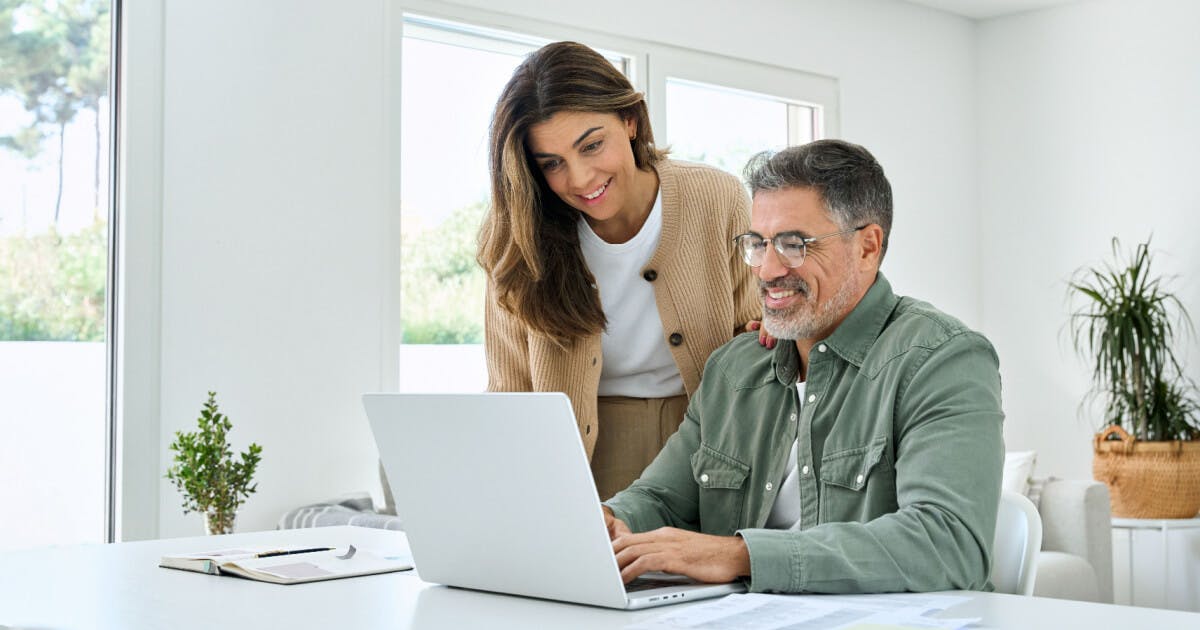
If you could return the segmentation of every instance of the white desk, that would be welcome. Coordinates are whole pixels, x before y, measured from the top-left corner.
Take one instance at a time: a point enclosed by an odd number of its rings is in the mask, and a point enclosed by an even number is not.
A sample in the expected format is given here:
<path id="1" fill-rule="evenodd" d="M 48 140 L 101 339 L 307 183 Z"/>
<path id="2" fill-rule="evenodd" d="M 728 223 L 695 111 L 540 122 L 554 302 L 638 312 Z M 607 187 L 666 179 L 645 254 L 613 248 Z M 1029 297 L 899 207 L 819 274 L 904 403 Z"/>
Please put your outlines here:
<path id="1" fill-rule="evenodd" d="M 250 544 L 354 545 L 391 552 L 406 550 L 405 536 L 398 532 L 350 527 L 336 527 L 116 544 L 60 547 L 0 554 L 0 625 L 34 629 L 206 629 L 327 628 L 380 629 L 541 628 L 619 629 L 632 622 L 661 615 L 665 608 L 628 612 L 454 589 L 423 583 L 412 571 L 292 586 L 285 586 L 158 568 L 157 561 L 164 554 L 204 550 Z M 962 593 L 973 600 L 943 612 L 946 617 L 982 617 L 986 628 L 1200 628 L 1200 614 L 983 593 Z"/>

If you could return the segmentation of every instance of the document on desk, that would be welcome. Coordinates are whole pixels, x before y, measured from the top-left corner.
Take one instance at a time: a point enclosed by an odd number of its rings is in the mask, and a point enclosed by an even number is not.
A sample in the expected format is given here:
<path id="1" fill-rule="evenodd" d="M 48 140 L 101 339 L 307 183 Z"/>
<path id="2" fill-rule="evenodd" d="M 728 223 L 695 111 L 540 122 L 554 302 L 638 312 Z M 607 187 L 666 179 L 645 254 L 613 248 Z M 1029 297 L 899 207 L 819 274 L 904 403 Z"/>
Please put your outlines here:
<path id="1" fill-rule="evenodd" d="M 651 620 L 627 626 L 628 630 L 659 630 L 736 628 L 740 630 L 874 630 L 908 628 L 955 630 L 977 623 L 980 619 L 938 619 L 927 615 L 969 600 L 965 597 L 912 594 L 843 596 L 800 595 L 736 594 L 711 602 L 671 612 Z"/>

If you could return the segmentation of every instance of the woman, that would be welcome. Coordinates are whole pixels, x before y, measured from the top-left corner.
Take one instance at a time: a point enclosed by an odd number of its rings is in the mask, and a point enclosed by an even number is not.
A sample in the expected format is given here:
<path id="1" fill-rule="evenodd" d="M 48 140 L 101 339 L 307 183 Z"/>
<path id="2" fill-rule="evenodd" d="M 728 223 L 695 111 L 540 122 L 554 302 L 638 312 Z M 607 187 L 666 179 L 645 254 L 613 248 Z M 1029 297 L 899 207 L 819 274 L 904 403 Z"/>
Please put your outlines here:
<path id="1" fill-rule="evenodd" d="M 748 230 L 749 214 L 746 192 L 736 177 L 710 167 L 667 160 L 655 146 L 644 99 L 608 60 L 584 45 L 560 41 L 537 50 L 519 66 L 501 94 L 494 113 L 490 137 L 491 203 L 481 231 L 478 260 L 488 275 L 485 339 L 490 391 L 562 391 L 571 399 L 601 498 L 607 498 L 636 479 L 682 422 L 688 395 L 696 390 L 707 355 L 741 331 L 757 329 L 761 306 L 750 269 L 735 254 L 731 238 Z"/>

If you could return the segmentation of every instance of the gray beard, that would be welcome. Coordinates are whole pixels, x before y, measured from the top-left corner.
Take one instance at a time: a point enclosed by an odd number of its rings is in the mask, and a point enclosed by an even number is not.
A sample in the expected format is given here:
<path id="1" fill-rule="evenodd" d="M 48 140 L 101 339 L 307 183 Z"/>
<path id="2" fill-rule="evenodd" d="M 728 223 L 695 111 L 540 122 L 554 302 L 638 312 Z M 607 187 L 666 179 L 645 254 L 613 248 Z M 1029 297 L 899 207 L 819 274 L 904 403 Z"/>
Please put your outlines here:
<path id="1" fill-rule="evenodd" d="M 816 337 L 829 329 L 837 319 L 848 310 L 858 290 L 856 276 L 850 275 L 838 288 L 835 294 L 828 300 L 821 304 L 814 306 L 810 301 L 810 288 L 801 278 L 788 277 L 772 282 L 760 282 L 760 291 L 765 294 L 767 288 L 792 288 L 804 297 L 804 301 L 790 308 L 784 309 L 775 309 L 764 306 L 762 323 L 766 332 L 777 339 L 786 340 L 811 339 Z"/>

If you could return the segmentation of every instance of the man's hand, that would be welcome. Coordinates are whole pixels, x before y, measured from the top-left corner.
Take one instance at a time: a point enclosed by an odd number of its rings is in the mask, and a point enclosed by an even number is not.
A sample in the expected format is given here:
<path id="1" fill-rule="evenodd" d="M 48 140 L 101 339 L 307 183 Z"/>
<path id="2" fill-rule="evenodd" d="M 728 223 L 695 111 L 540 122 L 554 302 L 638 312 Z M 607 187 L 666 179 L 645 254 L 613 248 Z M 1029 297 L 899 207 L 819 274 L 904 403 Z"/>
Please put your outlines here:
<path id="1" fill-rule="evenodd" d="M 609 507 L 601 505 L 604 516 L 606 527 L 611 540 L 615 541 L 618 538 L 625 535 L 631 534 L 631 531 L 625 522 L 615 517 Z"/>
<path id="2" fill-rule="evenodd" d="M 628 533 L 617 537 L 613 540 L 614 552 L 621 571 L 623 582 L 627 583 L 646 572 L 659 571 L 684 575 L 703 582 L 714 583 L 730 582 L 739 577 L 750 575 L 750 559 L 748 550 L 743 539 L 738 536 L 715 536 L 666 527 L 639 534 Z"/>
<path id="3" fill-rule="evenodd" d="M 777 345 L 777 340 L 769 334 L 762 328 L 760 320 L 750 320 L 745 327 L 746 332 L 759 331 L 759 344 L 769 349 L 773 349 Z"/>

